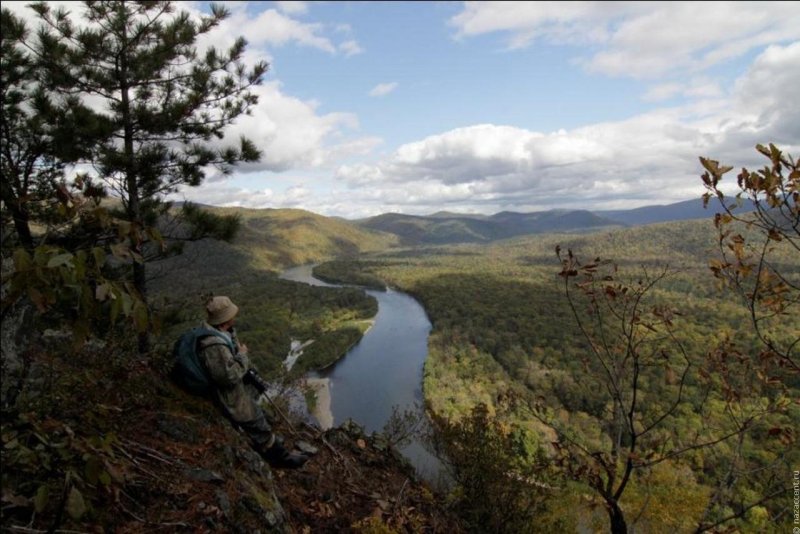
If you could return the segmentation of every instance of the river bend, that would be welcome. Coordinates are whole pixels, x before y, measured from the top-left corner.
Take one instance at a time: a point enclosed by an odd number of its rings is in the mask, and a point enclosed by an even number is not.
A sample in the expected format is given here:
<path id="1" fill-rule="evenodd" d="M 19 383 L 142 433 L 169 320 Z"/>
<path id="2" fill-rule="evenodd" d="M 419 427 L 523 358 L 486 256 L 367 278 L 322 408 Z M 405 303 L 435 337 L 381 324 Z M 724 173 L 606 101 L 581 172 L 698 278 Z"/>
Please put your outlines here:
<path id="1" fill-rule="evenodd" d="M 378 312 L 371 327 L 362 338 L 345 356 L 323 371 L 313 374 L 312 378 L 327 379 L 330 390 L 330 406 L 333 425 L 339 425 L 349 418 L 365 428 L 366 432 L 381 431 L 396 406 L 401 411 L 423 406 L 422 380 L 424 363 L 427 356 L 427 345 L 431 324 L 422 306 L 413 298 L 403 292 L 365 290 L 378 301 Z M 400 450 L 425 478 L 433 479 L 440 470 L 440 463 L 416 441 Z M 284 279 L 319 286 L 335 287 L 313 277 L 311 264 L 288 269 L 280 277 Z"/>

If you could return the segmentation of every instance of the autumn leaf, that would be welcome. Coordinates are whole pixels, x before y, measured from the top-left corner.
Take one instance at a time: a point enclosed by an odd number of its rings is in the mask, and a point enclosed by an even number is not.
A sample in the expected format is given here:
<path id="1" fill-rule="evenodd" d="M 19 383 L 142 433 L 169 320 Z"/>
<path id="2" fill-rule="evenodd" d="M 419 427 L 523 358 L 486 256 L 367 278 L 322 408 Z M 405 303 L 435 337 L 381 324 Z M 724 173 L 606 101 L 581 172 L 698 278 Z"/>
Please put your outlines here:
<path id="1" fill-rule="evenodd" d="M 86 513 L 87 509 L 83 496 L 79 490 L 74 487 L 70 489 L 66 504 L 66 510 L 72 519 L 78 520 Z"/>

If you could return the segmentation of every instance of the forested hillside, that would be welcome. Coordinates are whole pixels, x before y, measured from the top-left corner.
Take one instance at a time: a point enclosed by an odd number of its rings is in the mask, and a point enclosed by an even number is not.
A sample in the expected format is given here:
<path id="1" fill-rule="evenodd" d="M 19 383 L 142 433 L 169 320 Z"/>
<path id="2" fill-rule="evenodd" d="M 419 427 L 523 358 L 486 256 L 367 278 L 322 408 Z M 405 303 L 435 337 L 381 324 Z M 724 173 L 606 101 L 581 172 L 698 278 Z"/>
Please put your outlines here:
<path id="1" fill-rule="evenodd" d="M 359 339 L 377 310 L 375 300 L 356 289 L 322 289 L 278 279 L 279 271 L 290 266 L 340 257 L 354 257 L 360 253 L 387 247 L 395 242 L 393 237 L 363 230 L 345 222 L 300 210 L 251 210 L 236 208 L 203 208 L 204 211 L 218 215 L 240 218 L 241 229 L 230 243 L 210 239 L 188 243 L 181 254 L 152 265 L 150 273 L 153 296 L 169 326 L 162 336 L 164 344 L 169 344 L 181 330 L 197 324 L 202 320 L 202 303 L 205 296 L 211 294 L 230 296 L 241 308 L 240 328 L 247 333 L 248 342 L 257 349 L 254 356 L 260 367 L 273 376 L 280 375 L 282 368 L 280 364 L 289 352 L 291 340 L 315 340 L 293 370 L 294 376 L 300 376 L 306 371 L 328 365 L 342 355 L 346 349 Z"/>
<path id="2" fill-rule="evenodd" d="M 415 216 L 391 213 L 357 221 L 360 226 L 397 235 L 404 245 L 463 243 L 483 243 L 528 234 L 535 234 L 558 231 L 589 231 L 604 227 L 620 226 L 620 223 L 593 214 L 583 210 L 555 210 L 546 212 L 526 213 L 503 212 L 490 216 L 478 216 L 441 213 L 429 216 Z"/>
<path id="3" fill-rule="evenodd" d="M 752 496 L 771 492 L 770 476 L 725 480 L 729 462 L 738 457 L 742 468 L 781 473 L 800 460 L 796 449 L 787 450 L 789 429 L 800 421 L 799 407 L 787 401 L 800 395 L 798 374 L 779 375 L 788 390 L 754 382 L 752 375 L 732 377 L 728 367 L 718 367 L 719 346 L 724 346 L 728 357 L 760 351 L 747 308 L 722 287 L 707 266 L 719 253 L 717 232 L 711 220 L 669 223 L 579 235 L 547 235 L 514 239 L 489 245 L 431 247 L 379 253 L 354 263 L 339 262 L 326 270 L 328 277 L 347 280 L 353 271 L 361 278 L 376 277 L 420 299 L 434 324 L 424 376 L 425 402 L 444 428 L 485 405 L 495 417 L 521 429 L 528 450 L 548 451 L 552 440 L 602 451 L 613 405 L 603 369 L 591 356 L 594 335 L 591 302 L 573 294 L 568 300 L 555 247 L 575 252 L 593 273 L 604 259 L 613 259 L 616 268 L 602 272 L 615 286 L 637 295 L 641 316 L 651 323 L 655 335 L 636 341 L 650 353 L 662 355 L 637 371 L 641 424 L 657 424 L 648 444 L 650 460 L 665 454 L 669 457 L 637 472 L 621 503 L 628 512 L 635 511 L 637 528 L 648 532 L 691 531 L 698 522 L 723 519 Z M 551 525 L 571 531 L 586 527 L 603 530 L 606 514 L 593 507 L 589 480 L 578 468 L 581 456 L 565 456 L 564 470 L 577 481 L 539 494 L 530 487 L 520 489 L 540 526 Z M 775 498 L 753 508 L 735 525 L 745 532 L 766 532 L 771 528 L 767 518 L 779 516 L 789 503 Z M 792 247 L 779 246 L 772 259 L 794 283 L 800 280 L 800 260 Z M 601 327 L 607 341 L 624 342 L 626 319 L 609 304 Z M 755 417 L 756 427 L 737 443 L 726 439 L 713 446 L 698 446 L 735 430 L 737 417 Z M 771 335 L 791 341 L 800 331 L 800 316 L 784 315 L 772 326 Z M 708 380 L 731 381 L 739 388 L 735 398 L 719 393 Z M 728 484 L 728 506 L 713 505 L 720 486 Z M 691 454 L 668 455 L 666 451 L 696 446 Z M 541 469 L 530 476 L 552 481 Z M 659 320 L 668 309 L 669 322 Z"/>
<path id="4" fill-rule="evenodd" d="M 241 219 L 241 228 L 233 245 L 251 255 L 254 264 L 263 269 L 278 270 L 289 266 L 318 262 L 323 259 L 342 257 L 354 257 L 361 253 L 389 248 L 399 242 L 396 236 L 363 228 L 342 219 L 326 217 L 303 210 L 291 209 L 204 208 L 221 215 L 236 216 Z"/>
<path id="5" fill-rule="evenodd" d="M 238 213 L 234 210 L 172 209 L 166 195 L 201 183 L 211 170 L 228 175 L 237 163 L 259 161 L 263 150 L 245 135 L 225 135 L 238 116 L 251 113 L 268 64 L 260 59 L 244 62 L 246 40 L 234 38 L 221 48 L 196 45 L 232 13 L 219 4 L 196 16 L 168 2 L 110 2 L 55 6 L 42 2 L 29 7 L 2 5 L 2 100 L 0 216 L 2 239 L 2 338 L 0 385 L 2 484 L 1 530 L 12 532 L 291 532 L 309 528 L 333 531 L 385 523 L 427 525 L 438 531 L 454 524 L 385 443 L 365 435 L 355 426 L 325 434 L 300 419 L 278 418 L 280 398 L 271 403 L 274 429 L 294 443 L 302 438 L 316 445 L 318 465 L 313 459 L 299 478 L 279 477 L 212 401 L 184 393 L 168 379 L 176 334 L 203 319 L 203 305 L 208 294 L 228 294 L 240 305 L 241 327 L 254 348 L 253 360 L 277 382 L 291 337 L 316 339 L 295 371 L 326 366 L 358 339 L 375 311 L 375 301 L 355 289 L 321 291 L 277 280 L 274 271 L 296 263 L 345 256 L 388 245 L 389 239 L 305 212 Z M 375 516 L 375 499 L 397 507 Z M 78 163 L 90 172 L 68 173 Z"/>
<path id="6" fill-rule="evenodd" d="M 715 198 L 707 208 L 699 198 L 667 205 L 655 205 L 626 210 L 552 210 L 526 213 L 502 212 L 490 215 L 464 214 L 441 212 L 426 216 L 415 216 L 391 213 L 356 221 L 360 226 L 394 234 L 406 245 L 473 243 L 483 243 L 525 235 L 558 232 L 587 232 L 613 228 L 682 220 L 707 219 L 720 206 Z M 746 210 L 754 209 L 752 204 L 746 201 L 744 205 Z"/>
<path id="7" fill-rule="evenodd" d="M 245 42 L 238 40 L 225 56 L 194 54 L 194 39 L 228 17 L 217 6 L 203 23 L 179 16 L 167 27 L 153 21 L 171 11 L 166 3 L 88 3 L 84 16 L 117 29 L 107 35 L 95 25 L 75 40 L 67 14 L 34 4 L 43 29 L 35 34 L 3 8 L 4 140 L 3 163 L 3 222 L 2 266 L 2 521 L 18 531 L 361 531 L 543 532 L 779 532 L 793 512 L 788 475 L 800 464 L 796 433 L 800 419 L 800 312 L 800 172 L 796 161 L 773 145 L 756 147 L 770 164 L 737 177 L 740 194 L 707 219 L 625 228 L 612 218 L 581 210 L 415 217 L 389 213 L 357 224 L 300 210 L 173 207 L 164 195 L 201 183 L 210 165 L 225 174 L 238 162 L 256 162 L 261 151 L 244 136 L 235 147 L 196 144 L 217 137 L 258 100 L 248 89 L 261 83 L 266 64 L 242 65 Z M 362 337 L 377 309 L 376 300 L 357 288 L 318 289 L 278 278 L 285 267 L 330 260 L 315 271 L 325 278 L 376 287 L 387 284 L 416 296 L 433 324 L 422 382 L 429 426 L 416 413 L 396 414 L 386 424 L 393 437 L 367 436 L 352 424 L 323 433 L 303 416 L 285 416 L 286 398 L 268 402 L 278 432 L 315 443 L 316 455 L 298 474 L 274 475 L 212 403 L 186 395 L 168 380 L 176 335 L 203 320 L 202 305 L 210 295 L 229 295 L 239 306 L 237 325 L 259 369 L 278 383 L 330 365 Z M 451 485 L 436 496 L 415 477 L 393 447 L 416 428 L 428 428 L 427 443 L 444 464 Z M 704 204 L 726 198 L 719 181 L 733 168 L 703 157 Z M 313 341 L 290 374 L 281 366 L 292 341 Z M 681 212 L 682 206 L 628 214 L 633 222 L 652 222 Z M 109 104 L 101 113 L 72 98 L 89 88 Z M 88 161 L 102 176 L 63 176 L 66 166 Z M 58 98 L 32 90 L 46 79 Z"/>

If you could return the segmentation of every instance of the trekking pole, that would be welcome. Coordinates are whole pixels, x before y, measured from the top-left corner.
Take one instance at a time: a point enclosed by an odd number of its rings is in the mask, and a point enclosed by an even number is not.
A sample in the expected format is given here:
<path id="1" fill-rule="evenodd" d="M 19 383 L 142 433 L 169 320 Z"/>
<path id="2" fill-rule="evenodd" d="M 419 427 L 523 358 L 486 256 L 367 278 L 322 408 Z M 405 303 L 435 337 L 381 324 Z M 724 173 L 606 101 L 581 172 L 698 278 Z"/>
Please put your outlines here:
<path id="1" fill-rule="evenodd" d="M 267 393 L 268 385 L 264 379 L 252 368 L 245 373 L 245 381 L 251 383 L 260 392 L 263 397 L 265 397 L 276 410 L 284 421 L 288 426 L 293 435 L 297 437 L 300 436 L 293 426 L 288 417 L 272 398 Z"/>

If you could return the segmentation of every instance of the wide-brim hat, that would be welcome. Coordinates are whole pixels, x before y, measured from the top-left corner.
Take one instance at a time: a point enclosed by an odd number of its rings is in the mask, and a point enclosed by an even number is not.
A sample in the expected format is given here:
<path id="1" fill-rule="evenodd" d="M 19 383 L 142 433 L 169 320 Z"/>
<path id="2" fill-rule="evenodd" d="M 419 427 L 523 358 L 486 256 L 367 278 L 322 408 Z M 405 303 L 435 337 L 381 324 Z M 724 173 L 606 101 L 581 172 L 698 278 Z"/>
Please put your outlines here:
<path id="1" fill-rule="evenodd" d="M 239 309 L 228 296 L 215 296 L 208 300 L 206 305 L 207 321 L 210 325 L 219 325 L 227 322 L 236 317 Z"/>

